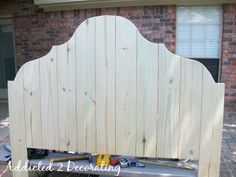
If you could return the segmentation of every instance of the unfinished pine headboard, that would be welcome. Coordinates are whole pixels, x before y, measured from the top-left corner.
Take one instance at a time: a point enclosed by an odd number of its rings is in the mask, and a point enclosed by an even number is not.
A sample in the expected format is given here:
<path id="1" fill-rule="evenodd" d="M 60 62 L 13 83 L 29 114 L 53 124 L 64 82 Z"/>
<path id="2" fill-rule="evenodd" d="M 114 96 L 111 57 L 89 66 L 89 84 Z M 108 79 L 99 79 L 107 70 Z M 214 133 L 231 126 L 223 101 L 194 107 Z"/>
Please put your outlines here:
<path id="1" fill-rule="evenodd" d="M 10 128 L 13 164 L 14 166 L 20 160 L 27 160 L 27 147 L 81 152 L 101 153 L 151 157 L 176 158 L 186 158 L 199 160 L 199 177 L 219 177 L 219 172 L 224 96 L 224 84 L 215 82 L 206 68 L 199 62 L 181 57 L 169 52 L 163 44 L 157 44 L 147 41 L 130 21 L 124 18 L 116 16 L 101 16 L 90 18 L 82 23 L 76 30 L 70 40 L 61 45 L 53 46 L 47 55 L 27 63 L 21 67 L 14 81 L 9 81 L 9 98 Z M 14 172 L 14 177 L 27 176 L 27 172 Z"/>

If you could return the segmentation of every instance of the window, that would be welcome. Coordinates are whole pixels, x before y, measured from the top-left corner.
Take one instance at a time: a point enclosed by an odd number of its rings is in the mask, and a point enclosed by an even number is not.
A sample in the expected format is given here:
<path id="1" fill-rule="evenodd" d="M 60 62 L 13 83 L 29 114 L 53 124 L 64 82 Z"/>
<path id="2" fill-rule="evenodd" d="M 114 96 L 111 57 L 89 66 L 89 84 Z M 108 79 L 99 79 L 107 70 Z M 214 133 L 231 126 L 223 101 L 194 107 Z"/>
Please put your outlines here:
<path id="1" fill-rule="evenodd" d="M 14 54 L 13 35 L 13 31 L 12 20 L 8 19 L 0 19 L 0 100 L 5 99 L 7 99 L 7 82 L 8 80 L 12 80 L 14 79 L 16 70 L 15 69 L 15 58 Z"/>
<path id="2" fill-rule="evenodd" d="M 213 76 L 216 82 L 218 79 L 219 64 L 221 43 L 221 37 L 222 15 L 221 6 L 183 6 L 177 8 L 177 22 L 176 45 L 176 53 L 179 55 L 197 60 L 203 63 L 209 70 Z"/>

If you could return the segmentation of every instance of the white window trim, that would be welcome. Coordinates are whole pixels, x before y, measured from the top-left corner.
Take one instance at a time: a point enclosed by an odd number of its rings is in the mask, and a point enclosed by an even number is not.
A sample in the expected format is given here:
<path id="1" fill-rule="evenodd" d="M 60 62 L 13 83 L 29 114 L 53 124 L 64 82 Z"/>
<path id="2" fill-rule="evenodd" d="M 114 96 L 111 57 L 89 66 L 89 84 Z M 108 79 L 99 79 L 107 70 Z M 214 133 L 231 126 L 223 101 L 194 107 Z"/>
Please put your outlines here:
<path id="1" fill-rule="evenodd" d="M 215 58 L 217 57 L 213 57 L 211 58 L 212 57 L 207 58 L 201 57 L 192 57 L 192 56 L 188 58 L 201 59 L 217 59 L 221 60 L 222 56 L 222 44 L 223 28 L 223 10 L 221 5 L 221 16 L 220 18 L 222 19 L 220 19 L 222 23 L 221 24 L 220 28 L 221 28 L 220 38 L 219 40 L 220 46 L 219 51 L 220 49 L 219 53 L 219 57 Z M 176 10 L 176 35 L 175 46 L 177 46 L 177 42 L 178 26 L 178 17 L 177 8 Z M 187 6 L 182 5 L 181 6 L 177 6 L 176 8 L 181 7 L 191 7 L 193 6 L 185 5 Z M 218 63 L 220 64 L 219 69 L 221 66 L 221 62 Z M 186 57 L 188 57 L 187 55 Z"/>

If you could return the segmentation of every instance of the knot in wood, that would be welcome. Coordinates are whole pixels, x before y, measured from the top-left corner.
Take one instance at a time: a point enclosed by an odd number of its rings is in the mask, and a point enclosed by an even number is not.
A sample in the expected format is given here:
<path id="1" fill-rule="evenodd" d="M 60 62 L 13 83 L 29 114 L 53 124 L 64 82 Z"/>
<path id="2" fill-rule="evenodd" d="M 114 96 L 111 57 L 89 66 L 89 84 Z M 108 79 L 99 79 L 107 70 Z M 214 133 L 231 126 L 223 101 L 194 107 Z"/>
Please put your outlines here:
<path id="1" fill-rule="evenodd" d="M 168 88 L 171 88 L 175 86 L 175 84 L 176 76 L 172 75 L 168 77 L 166 81 L 168 86 L 170 87 Z"/>
<path id="2" fill-rule="evenodd" d="M 146 143 L 146 138 L 144 136 L 142 142 L 145 143 Z"/>
<path id="3" fill-rule="evenodd" d="M 65 93 L 66 92 L 66 88 L 63 87 L 62 89 Z"/>
<path id="4" fill-rule="evenodd" d="M 194 154 L 193 150 L 190 150 L 189 154 L 190 152 L 190 155 L 193 155 Z"/>
<path id="5" fill-rule="evenodd" d="M 66 145 L 69 146 L 70 144 L 69 140 Z"/>

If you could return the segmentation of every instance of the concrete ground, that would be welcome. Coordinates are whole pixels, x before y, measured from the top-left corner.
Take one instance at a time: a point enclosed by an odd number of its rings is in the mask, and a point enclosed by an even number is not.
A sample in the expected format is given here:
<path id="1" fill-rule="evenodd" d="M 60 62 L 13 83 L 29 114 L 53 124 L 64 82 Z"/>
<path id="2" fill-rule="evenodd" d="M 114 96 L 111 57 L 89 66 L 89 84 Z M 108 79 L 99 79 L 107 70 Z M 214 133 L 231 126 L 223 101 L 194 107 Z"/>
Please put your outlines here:
<path id="1" fill-rule="evenodd" d="M 223 134 L 222 149 L 221 164 L 220 173 L 220 177 L 236 177 L 236 115 L 231 115 L 224 119 Z M 5 117 L 8 117 L 8 110 L 7 103 L 1 103 L 0 101 L 0 149 L 5 142 L 9 143 L 9 120 Z M 0 177 L 10 177 L 12 176 L 10 172 L 9 171 L 5 172 L 5 165 L 0 165 Z M 75 174 L 57 173 L 53 173 L 47 176 L 50 177 L 65 177 L 69 176 L 71 177 L 75 176 L 79 176 Z M 33 174 L 31 175 L 33 176 L 37 176 L 39 175 Z M 86 175 L 78 175 L 80 176 L 84 176 Z"/>
<path id="2" fill-rule="evenodd" d="M 222 148 L 221 163 L 220 174 L 221 172 L 221 177 L 236 177 L 236 115 L 232 115 L 230 116 L 226 116 L 229 117 L 224 119 L 223 134 Z"/>
<path id="3" fill-rule="evenodd" d="M 0 102 L 0 148 L 2 148 L 2 146 L 5 142 L 9 143 L 9 121 L 7 117 L 8 117 L 8 107 L 6 102 Z M 6 166 L 4 165 L 0 165 L 0 176 L 5 177 L 12 177 L 11 172 L 7 171 L 5 171 Z"/>
<path id="4" fill-rule="evenodd" d="M 8 108 L 7 103 L 1 102 L 0 103 L 0 138 L 3 138 L 9 135 L 9 121 L 7 117 L 8 117 Z"/>
<path id="5" fill-rule="evenodd" d="M 9 126 L 8 111 L 8 107 L 6 102 L 0 102 L 0 147 L 5 141 L 9 142 Z"/>

